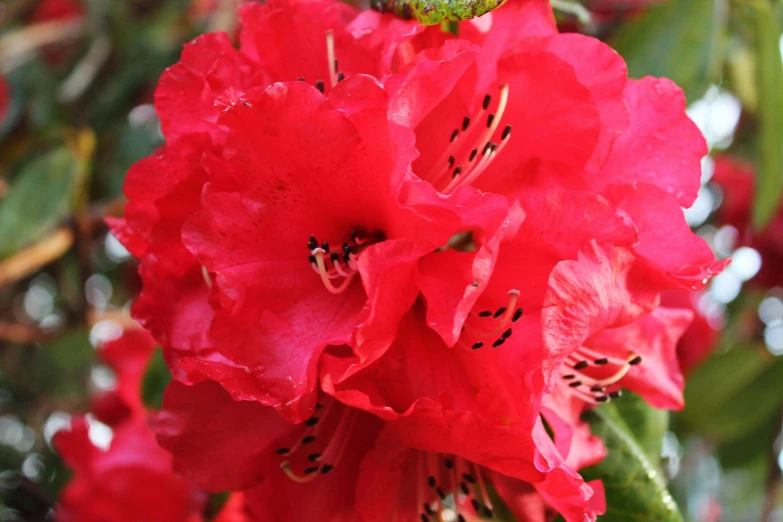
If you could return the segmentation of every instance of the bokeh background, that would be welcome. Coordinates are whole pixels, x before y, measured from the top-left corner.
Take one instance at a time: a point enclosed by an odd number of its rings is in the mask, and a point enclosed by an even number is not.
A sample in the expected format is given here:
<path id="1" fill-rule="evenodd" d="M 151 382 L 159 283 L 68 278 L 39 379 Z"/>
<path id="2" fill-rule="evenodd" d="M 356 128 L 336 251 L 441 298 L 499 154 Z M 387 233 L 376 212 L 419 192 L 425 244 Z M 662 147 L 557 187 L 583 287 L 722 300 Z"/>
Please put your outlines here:
<path id="1" fill-rule="evenodd" d="M 0 0 L 0 522 L 49 520 L 51 508 L 69 473 L 51 447 L 51 435 L 68 423 L 69 413 L 89 410 L 91 396 L 115 386 L 115 375 L 95 359 L 94 347 L 132 325 L 128 307 L 139 285 L 133 260 L 103 224 L 104 217 L 122 215 L 122 183 L 128 167 L 160 146 L 162 139 L 152 101 L 156 80 L 165 67 L 177 61 L 182 44 L 204 31 L 236 31 L 236 0 Z M 667 302 L 696 309 L 698 317 L 678 347 L 688 375 L 685 410 L 672 414 L 649 411 L 642 422 L 652 452 L 659 453 L 669 485 L 687 520 L 698 522 L 783 522 L 781 430 L 783 423 L 783 215 L 779 205 L 783 180 L 783 3 L 778 0 L 552 0 L 562 31 L 581 31 L 611 43 L 627 60 L 631 77 L 668 76 L 685 89 L 689 114 L 705 134 L 712 152 L 704 162 L 699 200 L 684 213 L 691 226 L 708 241 L 719 258 L 732 257 L 734 262 L 702 294 L 670 293 Z M 143 383 L 144 401 L 151 407 L 157 406 L 169 375 L 159 354 L 150 364 Z M 111 434 L 97 423 L 90 435 L 96 444 L 106 444 Z"/>

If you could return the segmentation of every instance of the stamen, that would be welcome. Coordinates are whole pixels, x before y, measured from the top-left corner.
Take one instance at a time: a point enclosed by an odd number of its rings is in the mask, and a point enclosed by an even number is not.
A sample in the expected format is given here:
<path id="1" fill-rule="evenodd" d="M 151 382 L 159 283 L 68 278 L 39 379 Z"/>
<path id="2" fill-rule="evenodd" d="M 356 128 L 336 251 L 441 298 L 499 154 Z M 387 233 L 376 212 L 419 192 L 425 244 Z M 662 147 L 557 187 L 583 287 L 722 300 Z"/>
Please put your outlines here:
<path id="1" fill-rule="evenodd" d="M 510 127 L 503 131 L 504 138 L 502 142 L 500 148 L 495 147 L 491 149 L 487 155 L 471 170 L 459 181 L 452 180 L 442 192 L 449 194 L 459 186 L 469 184 L 475 181 L 483 172 L 495 156 L 508 141 L 510 134 Z M 489 143 L 497 128 L 501 120 L 507 105 L 509 89 L 508 83 L 500 87 L 500 98 L 498 106 L 495 112 L 489 115 L 487 121 L 487 128 L 478 141 L 478 144 Z"/>
<path id="2" fill-rule="evenodd" d="M 620 381 L 630 370 L 633 365 L 641 363 L 641 357 L 631 351 L 625 360 L 609 357 L 604 357 L 595 360 L 596 366 L 603 366 L 613 363 L 619 367 L 615 373 L 603 378 L 599 378 L 586 374 L 583 370 L 590 365 L 585 359 L 575 363 L 575 357 L 577 353 L 581 356 L 585 350 L 594 354 L 599 353 L 588 349 L 581 348 L 577 352 L 571 353 L 564 364 L 575 373 L 565 374 L 561 376 L 565 381 L 570 381 L 578 377 L 579 379 L 568 384 L 569 390 L 580 398 L 592 404 L 604 403 L 621 396 L 621 389 L 607 393 L 606 388 Z M 587 389 L 580 388 L 583 384 Z"/>
<path id="3" fill-rule="evenodd" d="M 313 473 L 308 473 L 309 468 L 305 470 L 306 476 L 301 476 L 297 474 L 291 469 L 290 462 L 286 461 L 280 464 L 281 468 L 288 478 L 295 482 L 299 484 L 304 484 L 308 483 L 317 478 L 317 475 Z"/>
<path id="4" fill-rule="evenodd" d="M 329 69 L 331 86 L 334 87 L 337 82 L 337 62 L 335 58 L 334 39 L 333 30 L 327 30 L 325 34 L 326 35 L 327 55 L 328 65 Z"/>
<path id="5" fill-rule="evenodd" d="M 448 146 L 434 164 L 430 173 L 425 179 L 428 179 L 433 186 L 437 187 L 443 182 L 443 178 L 451 167 L 451 164 L 444 172 L 444 166 L 447 158 L 455 155 L 465 139 L 458 139 L 460 136 L 460 128 L 455 128 L 450 137 Z M 487 95 L 484 98 L 481 109 L 474 115 L 473 120 L 479 121 L 487 109 L 491 100 L 491 96 Z M 471 120 L 470 115 L 463 118 L 461 130 L 466 131 Z M 463 131 L 462 137 L 467 136 Z"/>
<path id="6" fill-rule="evenodd" d="M 212 288 L 212 280 L 208 270 L 205 266 L 202 265 L 201 269 L 204 280 L 209 290 L 213 289 Z"/>
<path id="7" fill-rule="evenodd" d="M 346 289 L 352 280 L 356 272 L 349 274 L 337 288 L 332 284 L 324 260 L 325 250 L 321 248 L 318 248 L 313 250 L 311 255 L 315 257 L 316 264 L 323 283 L 328 291 L 334 294 L 340 294 Z"/>
<path id="8" fill-rule="evenodd" d="M 316 87 L 323 95 L 324 91 L 324 83 L 322 80 L 318 80 L 315 84 Z"/>
<path id="9" fill-rule="evenodd" d="M 479 312 L 478 317 L 485 318 L 492 316 L 494 318 L 502 317 L 498 326 L 494 329 L 490 331 L 475 328 L 466 324 L 466 327 L 472 331 L 486 336 L 491 338 L 498 336 L 501 332 L 505 333 L 508 325 L 517 314 L 521 315 L 520 309 L 515 309 L 520 296 L 520 291 L 513 289 L 508 291 L 509 299 L 508 306 L 500 307 L 496 312 L 486 311 Z M 509 337 L 512 333 L 509 333 L 500 339 L 504 340 Z"/>

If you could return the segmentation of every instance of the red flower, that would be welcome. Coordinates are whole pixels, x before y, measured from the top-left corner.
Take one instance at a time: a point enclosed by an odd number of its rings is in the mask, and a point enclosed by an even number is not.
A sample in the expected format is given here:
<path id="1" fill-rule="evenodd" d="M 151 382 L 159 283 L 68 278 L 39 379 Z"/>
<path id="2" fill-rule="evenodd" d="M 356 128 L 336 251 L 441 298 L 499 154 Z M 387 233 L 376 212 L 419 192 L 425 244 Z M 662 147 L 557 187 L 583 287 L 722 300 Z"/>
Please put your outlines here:
<path id="1" fill-rule="evenodd" d="M 413 279 L 418 259 L 443 245 L 458 231 L 474 229 L 477 239 L 502 227 L 508 211 L 505 199 L 466 189 L 447 199 L 414 180 L 406 180 L 406 170 L 413 153 L 410 131 L 387 123 L 385 94 L 371 78 L 357 75 L 336 85 L 326 99 L 315 89 L 299 81 L 250 92 L 219 119 L 231 148 L 224 149 L 222 158 L 211 153 L 198 136 L 184 136 L 168 145 L 164 157 L 143 162 L 129 177 L 126 191 L 131 202 L 125 226 L 114 224 L 118 234 L 142 260 L 142 276 L 153 285 L 140 297 L 136 316 L 154 331 L 161 342 L 183 352 L 191 350 L 211 358 L 192 361 L 191 365 L 212 366 L 233 393 L 285 409 L 296 418 L 308 417 L 313 408 L 318 357 L 326 344 L 352 344 L 365 365 L 375 360 L 392 340 L 395 324 L 419 293 Z M 161 189 L 145 190 L 155 173 L 173 167 Z M 491 255 L 486 247 L 464 257 L 467 265 Z M 234 364 L 244 368 L 238 377 L 224 377 Z M 209 285 L 213 285 L 212 308 L 205 302 Z M 169 186 L 177 187 L 171 195 L 155 197 Z M 210 274 L 200 281 L 200 264 Z M 184 246 L 175 239 L 181 227 Z M 171 302 L 178 303 L 175 315 L 170 314 Z M 211 320 L 210 337 L 202 337 Z"/>
<path id="2" fill-rule="evenodd" d="M 550 10 L 541 2 L 532 1 L 507 6 L 482 19 L 461 24 L 459 40 L 431 28 L 399 44 L 396 57 L 401 73 L 385 81 L 392 94 L 391 114 L 398 122 L 415 127 L 420 154 L 413 171 L 445 194 L 467 184 L 518 200 L 528 217 L 516 237 L 503 245 L 490 281 L 474 293 L 498 294 L 520 288 L 526 314 L 543 309 L 542 332 L 546 354 L 545 374 L 550 387 L 562 374 L 573 379 L 569 391 L 590 404 L 609 400 L 622 384 L 643 393 L 652 403 L 662 407 L 682 407 L 682 382 L 673 348 L 690 320 L 688 311 L 658 312 L 659 293 L 669 288 L 702 288 L 728 261 L 717 262 L 707 244 L 689 230 L 680 207 L 692 204 L 699 188 L 700 161 L 706 152 L 705 141 L 686 115 L 683 93 L 668 80 L 627 80 L 623 60 L 603 43 L 580 35 L 557 35 Z M 479 297 L 475 295 L 445 321 L 429 309 L 427 320 L 451 345 L 457 339 L 465 316 Z M 445 265 L 436 265 L 437 255 L 427 258 L 443 274 Z M 640 348 L 632 353 L 621 346 L 630 342 Z"/>
<path id="3" fill-rule="evenodd" d="M 157 445 L 139 396 L 139 388 L 144 368 L 154 346 L 146 332 L 128 331 L 119 339 L 103 346 L 100 353 L 102 358 L 117 374 L 118 382 L 113 401 L 99 401 L 95 414 L 112 423 L 112 428 L 103 427 L 104 436 L 109 436 L 108 449 L 97 445 L 91 436 L 97 428 L 91 416 L 77 416 L 72 419 L 70 428 L 56 433 L 53 440 L 56 449 L 74 473 L 74 477 L 62 491 L 57 510 L 57 520 L 80 522 L 128 521 L 199 522 L 205 496 L 190 483 L 173 473 L 171 456 Z"/>
<path id="4" fill-rule="evenodd" d="M 70 430 L 59 431 L 54 438 L 55 446 L 65 461 L 75 471 L 75 476 L 62 492 L 57 511 L 57 520 L 80 522 L 128 521 L 193 522 L 198 520 L 204 498 L 190 483 L 174 474 L 171 469 L 171 457 L 156 444 L 154 436 L 144 422 L 136 420 L 125 423 L 114 430 L 110 447 L 106 450 L 100 449 L 92 443 L 89 436 L 90 428 L 84 417 L 73 417 Z"/>
<path id="5" fill-rule="evenodd" d="M 658 309 L 661 290 L 700 287 L 724 266 L 685 224 L 681 208 L 695 199 L 705 143 L 684 112 L 683 94 L 667 80 L 628 80 L 622 58 L 595 39 L 557 34 L 548 1 L 514 3 L 480 20 L 460 25 L 460 39 L 368 12 L 354 19 L 351 9 L 337 4 L 282 1 L 244 7 L 240 50 L 233 50 L 224 35 L 207 35 L 185 49 L 182 62 L 165 74 L 155 100 L 168 141 L 162 153 L 135 166 L 125 187 L 130 201 L 125 221 L 112 223 L 116 234 L 140 260 L 145 288 L 133 312 L 157 337 L 179 383 L 171 384 L 158 425 L 159 441 L 174 453 L 176 468 L 207 489 L 246 489 L 248 506 L 263 520 L 338 519 L 356 508 L 367 520 L 425 518 L 438 508 L 438 489 L 455 491 L 467 514 L 487 511 L 483 479 L 491 480 L 517 511 L 534 488 L 547 504 L 571 521 L 593 519 L 604 503 L 572 468 L 600 461 L 605 449 L 577 419 L 583 408 L 615 397 L 623 386 L 637 391 L 658 407 L 680 407 L 682 382 L 674 347 L 691 313 Z M 477 485 L 463 487 L 450 475 L 459 467 L 471 468 Z M 440 470 L 433 488 L 418 462 L 432 460 Z M 556 444 L 545 434 L 541 412 L 556 434 Z"/>
<path id="6" fill-rule="evenodd" d="M 783 209 L 779 208 L 776 214 L 766 226 L 759 230 L 754 229 L 751 223 L 751 214 L 754 195 L 755 177 L 753 164 L 727 156 L 718 156 L 715 161 L 715 170 L 712 181 L 722 189 L 723 201 L 717 213 L 717 222 L 722 225 L 731 225 L 739 231 L 738 246 L 748 246 L 758 251 L 762 259 L 762 264 L 758 273 L 751 279 L 751 283 L 763 288 L 783 286 L 783 276 L 778 268 L 783 257 Z"/>
<path id="7" fill-rule="evenodd" d="M 98 420 L 112 426 L 120 423 L 131 417 L 144 419 L 147 413 L 141 398 L 141 385 L 146 368 L 153 351 L 157 345 L 150 335 L 146 331 L 139 329 L 125 331 L 119 338 L 100 344 L 98 351 L 98 358 L 112 369 L 116 375 L 116 387 L 111 391 L 100 394 L 93 398 L 91 410 Z"/>
<path id="8" fill-rule="evenodd" d="M 201 131 L 220 135 L 220 130 L 214 125 L 223 109 L 234 104 L 250 89 L 268 86 L 275 82 L 300 79 L 327 92 L 342 78 L 357 73 L 378 74 L 380 64 L 374 52 L 349 34 L 347 26 L 358 13 L 352 7 L 339 2 L 319 0 L 275 0 L 263 3 L 249 3 L 241 8 L 240 50 L 234 49 L 225 33 L 206 34 L 195 39 L 184 48 L 180 62 L 166 70 L 161 77 L 155 97 L 155 106 L 160 117 L 163 131 L 168 139 Z"/>
<path id="9" fill-rule="evenodd" d="M 174 454 L 177 470 L 209 489 L 244 489 L 248 507 L 258 520 L 298 521 L 313 518 L 326 521 L 343 519 L 355 511 L 365 522 L 395 520 L 428 520 L 444 507 L 443 500 L 451 494 L 459 500 L 461 513 L 485 515 L 492 505 L 487 495 L 486 483 L 507 484 L 510 489 L 527 487 L 520 476 L 533 481 L 537 490 L 571 522 L 603 512 L 602 490 L 595 491 L 566 467 L 539 421 L 534 439 L 526 441 L 521 432 L 510 426 L 490 426 L 470 412 L 421 408 L 398 421 L 385 423 L 378 417 L 344 405 L 324 395 L 311 418 L 298 426 L 284 421 L 272 409 L 251 401 L 236 401 L 217 384 L 207 381 L 188 387 L 174 382 L 165 393 L 164 410 L 157 422 L 159 441 Z M 411 449 L 410 442 L 417 441 L 419 449 Z M 507 498 L 515 499 L 516 492 L 510 491 Z M 529 459 L 535 450 L 535 464 Z"/>
<path id="10" fill-rule="evenodd" d="M 391 116 L 398 122 L 415 127 L 420 155 L 414 164 L 414 172 L 446 194 L 465 184 L 518 199 L 524 210 L 527 193 L 556 187 L 576 189 L 601 195 L 631 220 L 639 235 L 632 251 L 647 264 L 652 277 L 659 279 L 661 287 L 699 288 L 726 263 L 716 262 L 707 244 L 689 230 L 679 207 L 692 204 L 699 188 L 700 159 L 708 152 L 702 136 L 686 115 L 684 94 L 668 80 L 627 80 L 624 61 L 604 43 L 581 35 L 558 34 L 546 2 L 530 1 L 508 5 L 479 20 L 460 24 L 460 40 L 428 28 L 429 40 L 419 35 L 399 46 L 398 55 L 409 57 L 400 68 L 405 74 L 391 76 L 385 83 L 392 94 Z M 421 46 L 439 38 L 440 45 L 431 49 Z"/>
<path id="11" fill-rule="evenodd" d="M 585 484 L 579 475 L 565 467 L 556 451 L 538 454 L 537 468 L 545 474 L 543 480 L 532 483 L 498 472 L 447 451 L 439 451 L 426 448 L 413 449 L 399 444 L 396 439 L 397 425 L 391 422 L 363 462 L 357 494 L 357 512 L 366 522 L 430 520 L 440 520 L 446 511 L 454 513 L 460 522 L 476 517 L 493 519 L 495 507 L 488 493 L 490 485 L 519 520 L 544 520 L 545 513 L 559 512 L 567 522 L 591 522 L 606 510 L 601 482 Z M 539 421 L 534 432 L 538 445 L 551 446 L 551 441 Z M 510 443 L 501 437 L 497 437 L 498 443 Z"/>

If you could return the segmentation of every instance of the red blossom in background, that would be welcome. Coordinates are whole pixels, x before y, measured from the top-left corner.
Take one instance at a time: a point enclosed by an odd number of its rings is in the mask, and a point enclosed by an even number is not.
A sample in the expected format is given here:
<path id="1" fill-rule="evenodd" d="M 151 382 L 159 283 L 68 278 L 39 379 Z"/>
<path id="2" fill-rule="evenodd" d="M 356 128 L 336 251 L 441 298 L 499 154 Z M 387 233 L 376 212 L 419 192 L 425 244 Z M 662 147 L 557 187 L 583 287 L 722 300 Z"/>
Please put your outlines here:
<path id="1" fill-rule="evenodd" d="M 79 0 L 40 0 L 35 7 L 30 17 L 30 22 L 37 23 L 59 20 L 65 20 L 79 16 L 84 13 L 84 7 Z"/>
<path id="2" fill-rule="evenodd" d="M 779 210 L 767 225 L 760 230 L 754 229 L 751 223 L 752 204 L 754 195 L 755 177 L 753 165 L 745 161 L 727 156 L 718 156 L 715 160 L 715 171 L 711 181 L 721 188 L 723 196 L 723 202 L 717 213 L 717 222 L 722 225 L 730 225 L 738 230 L 738 246 L 749 246 L 761 254 L 762 262 L 759 272 L 749 282 L 764 289 L 783 285 L 783 276 L 779 268 L 783 259 L 783 211 Z"/>
<path id="3" fill-rule="evenodd" d="M 139 392 L 143 373 L 155 344 L 147 333 L 139 330 L 130 330 L 117 340 L 106 343 L 98 349 L 100 356 L 117 374 L 117 386 L 110 399 L 105 396 L 97 400 L 94 415 L 111 425 L 109 442 L 106 448 L 97 445 L 90 436 L 94 417 L 76 416 L 72 418 L 70 428 L 57 432 L 53 440 L 54 446 L 68 465 L 74 470 L 74 477 L 61 493 L 57 510 L 57 519 L 66 522 L 144 521 L 155 522 L 199 522 L 206 496 L 186 480 L 173 473 L 171 456 L 156 443 L 155 436 L 148 424 L 148 414 L 142 405 Z"/>
<path id="4" fill-rule="evenodd" d="M 703 311 L 699 303 L 704 294 L 700 292 L 688 292 L 681 289 L 662 293 L 662 306 L 679 309 L 690 309 L 693 313 L 693 320 L 677 343 L 677 355 L 682 373 L 687 376 L 707 358 L 717 346 L 723 319 L 719 314 Z"/>

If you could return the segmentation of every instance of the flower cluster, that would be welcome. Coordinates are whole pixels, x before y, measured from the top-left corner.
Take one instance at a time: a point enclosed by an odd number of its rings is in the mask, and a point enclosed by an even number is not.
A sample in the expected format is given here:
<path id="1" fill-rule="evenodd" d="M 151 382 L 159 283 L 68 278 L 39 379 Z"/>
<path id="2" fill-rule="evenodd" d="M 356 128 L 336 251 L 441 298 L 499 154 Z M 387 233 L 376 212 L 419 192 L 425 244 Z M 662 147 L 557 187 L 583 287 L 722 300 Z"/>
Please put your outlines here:
<path id="1" fill-rule="evenodd" d="M 494 517 L 496 494 L 520 520 L 543 520 L 556 510 L 569 522 L 592 520 L 606 508 L 601 482 L 585 483 L 577 469 L 601 461 L 606 450 L 579 415 L 631 389 L 659 408 L 681 408 L 683 383 L 675 346 L 692 318 L 691 310 L 661 306 L 661 291 L 702 288 L 724 265 L 686 225 L 682 212 L 696 197 L 705 142 L 685 113 L 683 93 L 667 79 L 629 80 L 623 59 L 600 41 L 576 34 L 558 34 L 548 0 L 520 0 L 458 27 L 457 35 L 327 0 L 271 0 L 242 7 L 238 50 L 223 33 L 202 35 L 186 46 L 180 62 L 164 72 L 154 99 L 167 144 L 131 169 L 124 188 L 129 201 L 124 219 L 110 221 L 113 232 L 138 259 L 143 286 L 133 314 L 160 342 L 173 377 L 154 425 L 158 442 L 173 455 L 173 468 L 204 490 L 243 492 L 249 515 L 258 520 L 431 521 L 448 511 L 459 521 Z"/>

